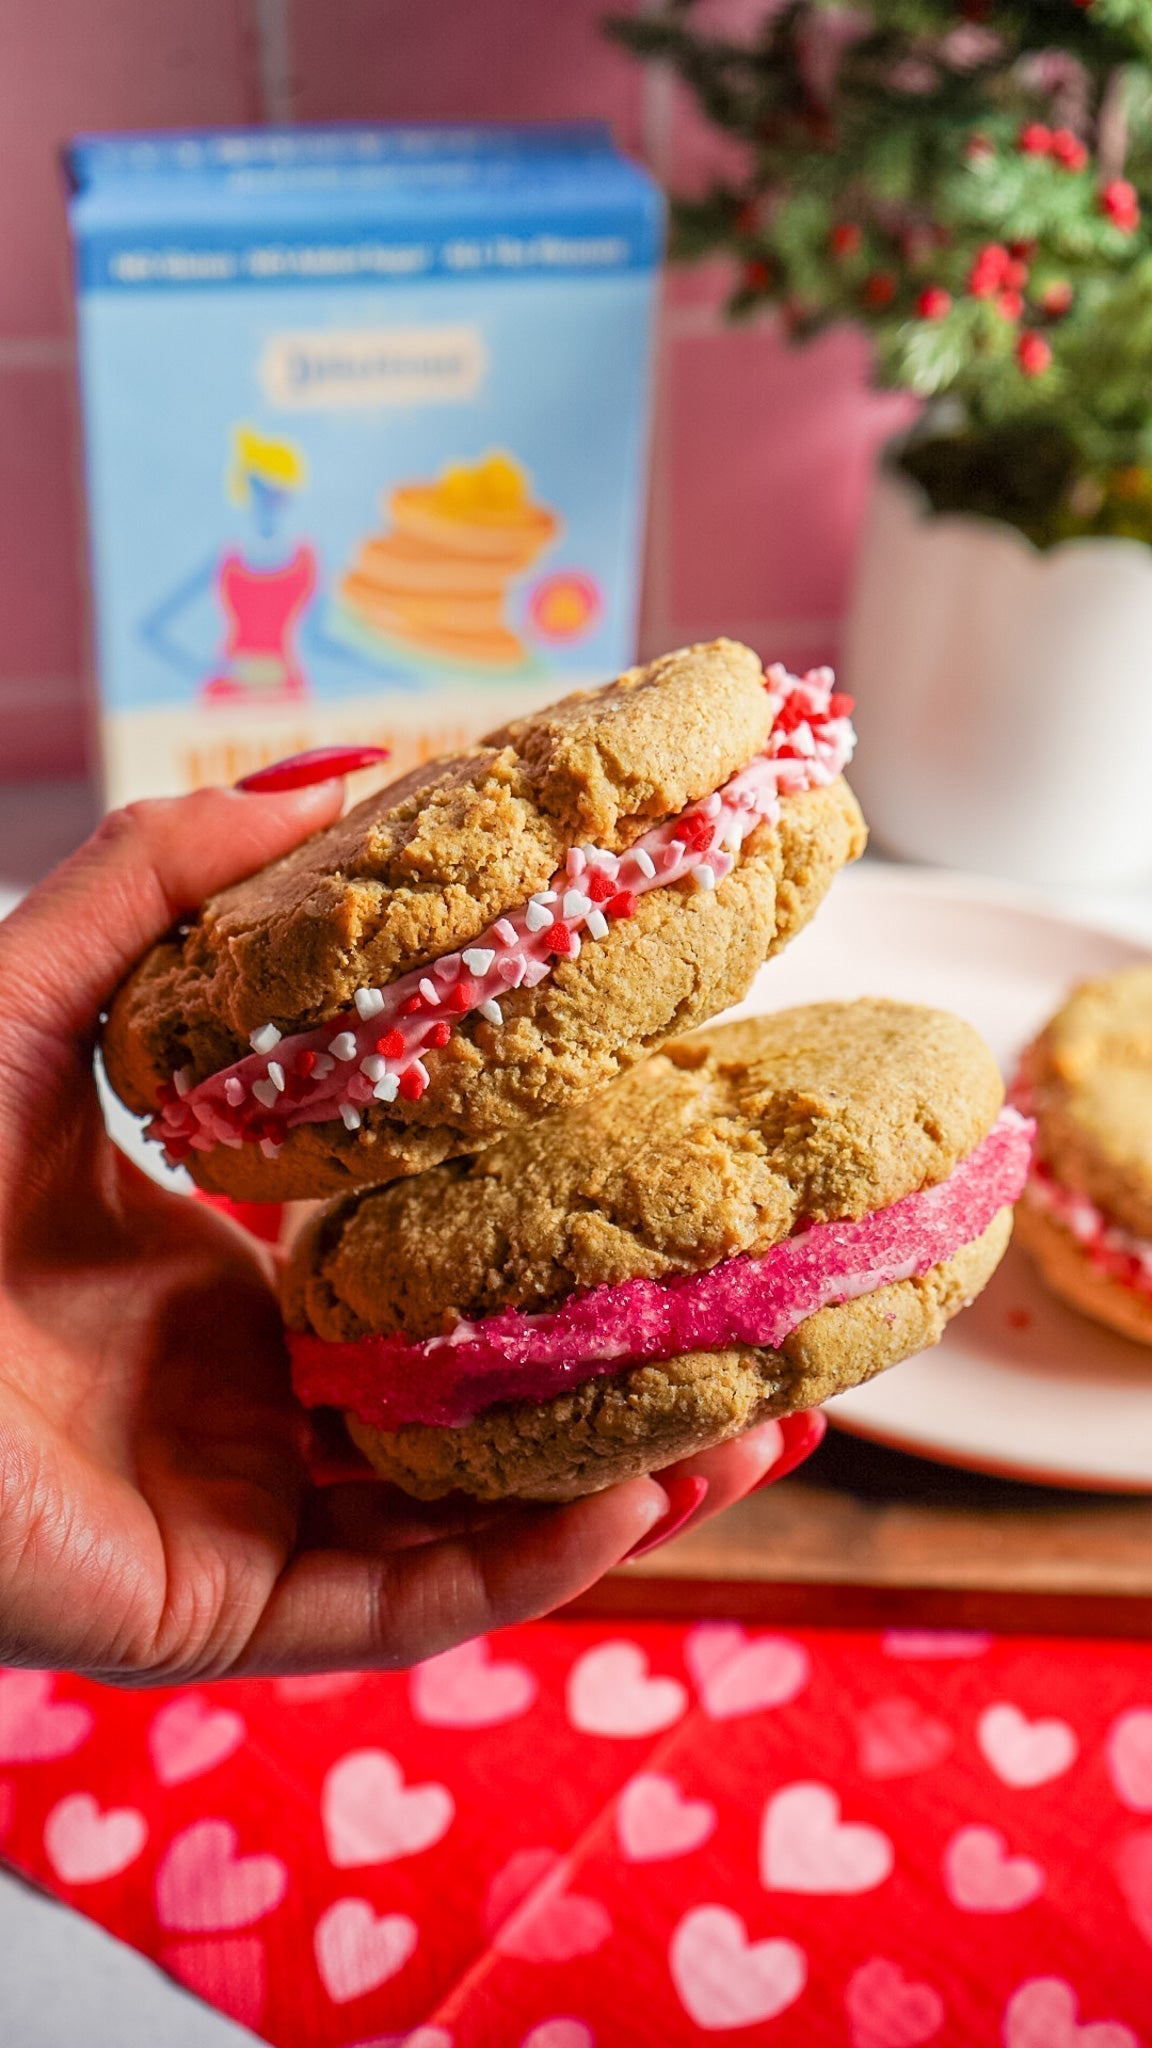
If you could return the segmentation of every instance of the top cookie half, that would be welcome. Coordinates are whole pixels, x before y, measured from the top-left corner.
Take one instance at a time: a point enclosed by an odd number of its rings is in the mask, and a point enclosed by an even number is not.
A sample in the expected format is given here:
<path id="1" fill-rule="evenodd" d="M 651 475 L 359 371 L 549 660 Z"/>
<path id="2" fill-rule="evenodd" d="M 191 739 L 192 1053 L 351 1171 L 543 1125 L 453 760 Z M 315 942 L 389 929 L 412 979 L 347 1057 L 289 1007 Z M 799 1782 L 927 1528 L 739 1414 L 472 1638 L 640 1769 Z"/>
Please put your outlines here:
<path id="1" fill-rule="evenodd" d="M 1037 1123 L 1039 1164 L 1059 1185 L 1094 1204 L 1110 1222 L 1141 1239 L 1152 1239 L 1152 965 L 1151 961 L 1081 984 L 1023 1055 L 1020 1073 L 1028 1106 Z"/>
<path id="2" fill-rule="evenodd" d="M 113 1088 L 203 1187 L 245 1199 L 305 1199 L 390 1180 L 489 1145 L 506 1131 L 578 1101 L 671 1037 L 695 1027 L 744 995 L 758 966 L 809 919 L 840 866 L 863 851 L 864 824 L 839 771 L 852 751 L 851 724 L 825 670 L 799 680 L 724 639 L 679 651 L 496 731 L 466 753 L 435 761 L 382 790 L 282 860 L 209 900 L 194 920 L 148 954 L 115 998 L 104 1035 L 104 1063 Z"/>

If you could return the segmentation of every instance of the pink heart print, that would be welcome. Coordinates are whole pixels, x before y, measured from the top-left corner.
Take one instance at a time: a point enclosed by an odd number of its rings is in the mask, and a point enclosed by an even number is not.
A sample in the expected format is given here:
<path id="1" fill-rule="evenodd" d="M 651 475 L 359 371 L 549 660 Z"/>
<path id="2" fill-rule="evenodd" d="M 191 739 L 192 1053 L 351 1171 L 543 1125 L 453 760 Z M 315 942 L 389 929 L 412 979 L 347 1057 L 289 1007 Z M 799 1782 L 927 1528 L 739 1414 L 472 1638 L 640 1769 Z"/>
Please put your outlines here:
<path id="1" fill-rule="evenodd" d="M 502 1724 L 526 1712 L 534 1703 L 538 1689 L 536 1677 L 527 1666 L 509 1661 L 492 1662 L 486 1639 L 481 1638 L 457 1646 L 415 1667 L 409 1679 L 413 1715 L 428 1726 L 463 1728 L 487 1727 Z"/>
<path id="2" fill-rule="evenodd" d="M 931 1768 L 950 1754 L 954 1744 L 951 1729 L 942 1721 L 928 1714 L 916 1700 L 899 1695 L 876 1699 L 860 1713 L 857 1724 L 859 1764 L 864 1775 L 877 1780 L 893 1779 Z"/>
<path id="3" fill-rule="evenodd" d="M 319 1917 L 314 1934 L 314 1950 L 318 1972 L 331 2000 L 339 2005 L 361 1996 L 395 1977 L 410 1958 L 418 1942 L 418 1926 L 409 1916 L 400 1913 L 378 1916 L 369 1902 L 361 1898 L 345 1898 L 334 1903 Z"/>
<path id="4" fill-rule="evenodd" d="M 321 1803 L 324 1832 L 330 1859 L 338 1869 L 389 1862 L 419 1852 L 440 1842 L 453 1821 L 455 1810 L 452 1794 L 442 1784 L 430 1783 L 406 1787 L 400 1766 L 390 1754 L 381 1750 L 353 1750 L 332 1767 L 325 1778 Z"/>
<path id="5" fill-rule="evenodd" d="M 532 1962 L 559 1963 L 596 1952 L 612 1934 L 612 1917 L 599 1901 L 565 1889 L 569 1867 L 567 1858 L 549 1847 L 517 1851 L 492 1881 L 485 1900 L 483 1919 L 494 1948 L 502 1955 Z"/>
<path id="6" fill-rule="evenodd" d="M 256 2030 L 263 2017 L 266 1998 L 266 1959 L 263 1941 L 251 1936 L 233 1936 L 217 1940 L 174 1943 L 160 1949 L 160 1961 L 165 1969 L 198 1996 L 244 2026 Z"/>
<path id="7" fill-rule="evenodd" d="M 1079 1745 L 1074 1731 L 1066 1722 L 1053 1718 L 1030 1721 L 1013 1703 L 1001 1702 L 989 1705 L 980 1716 L 977 1726 L 977 1741 L 983 1755 L 1002 1782 L 1014 1788 L 1033 1788 L 1064 1775 L 1078 1757 Z"/>
<path id="8" fill-rule="evenodd" d="M 783 1788 L 769 1800 L 764 1811 L 760 1842 L 761 1881 L 769 1889 L 820 1895 L 860 1893 L 874 1889 L 891 1874 L 895 1859 L 892 1841 L 880 1830 L 867 1823 L 842 1823 L 839 1797 L 830 1786 L 803 1780 Z"/>
<path id="9" fill-rule="evenodd" d="M 992 1647 L 992 1635 L 972 1631 L 950 1630 L 891 1629 L 883 1634 L 881 1645 L 883 1652 L 890 1657 L 906 1660 L 939 1660 L 972 1659 L 982 1656 Z"/>
<path id="10" fill-rule="evenodd" d="M 44 1848 L 53 1869 L 63 1882 L 74 1885 L 98 1882 L 121 1873 L 141 1854 L 149 1833 L 144 1816 L 131 1808 L 101 1810 L 92 1794 L 80 1792 L 65 1797 L 53 1807 L 44 1825 Z"/>
<path id="11" fill-rule="evenodd" d="M 1131 1708 L 1118 1718 L 1109 1732 L 1106 1751 L 1109 1772 L 1116 1795 L 1125 1806 L 1137 1813 L 1152 1812 L 1152 1707 Z"/>
<path id="12" fill-rule="evenodd" d="M 273 1910 L 285 1896 L 290 1876 L 282 1860 L 271 1854 L 238 1855 L 238 1832 L 232 1824 L 218 1818 L 196 1822 L 173 1838 L 156 1872 L 156 1913 L 163 1927 L 178 1932 L 217 1932 L 246 1927 Z"/>
<path id="13" fill-rule="evenodd" d="M 1004 1836 L 993 1828 L 975 1825 L 962 1828 L 951 1838 L 944 1852 L 943 1867 L 945 1887 L 954 1905 L 962 1910 L 981 1913 L 1003 1913 L 1017 1911 L 1039 1897 L 1046 1884 L 1045 1872 L 1039 1864 L 1025 1856 L 1010 1856 Z"/>
<path id="14" fill-rule="evenodd" d="M 919 2048 L 939 2034 L 946 2016 L 943 1998 L 932 1986 L 907 1978 L 896 1963 L 877 1956 L 859 1967 L 849 1980 L 844 1994 L 853 2048 Z"/>
<path id="15" fill-rule="evenodd" d="M 1152 1946 L 1152 1828 L 1135 1832 L 1119 1844 L 1115 1853 L 1115 1867 L 1118 1882 L 1134 1924 L 1145 1940 Z"/>
<path id="16" fill-rule="evenodd" d="M 56 1681 L 50 1672 L 14 1669 L 0 1672 L 0 1764 L 18 1764 L 58 1759 L 73 1754 L 90 1735 L 95 1720 L 89 1708 L 78 1702 L 53 1702 L 52 1695 Z"/>
<path id="17" fill-rule="evenodd" d="M 191 1693 L 178 1696 L 158 1711 L 148 1730 L 148 1745 L 156 1775 L 162 1784 L 170 1786 L 199 1777 L 232 1755 L 245 1739 L 247 1730 L 242 1717 L 231 1709 L 211 1706 L 199 1695 Z"/>
<path id="18" fill-rule="evenodd" d="M 689 1702 L 685 1687 L 675 1678 L 649 1676 L 647 1656 L 636 1644 L 626 1641 L 611 1641 L 585 1652 L 572 1667 L 567 1684 L 568 1716 L 574 1727 L 583 1733 L 623 1737 L 640 1737 L 660 1732 L 681 1718 Z"/>
<path id="19" fill-rule="evenodd" d="M 702 1707 L 710 1719 L 723 1720 L 784 1705 L 796 1698 L 810 1681 L 810 1658 L 804 1646 L 782 1636 L 749 1637 L 739 1623 L 702 1623 L 688 1633 L 684 1646 L 685 1660 L 695 1682 Z"/>
<path id="20" fill-rule="evenodd" d="M 330 1672 L 275 1678 L 271 1682 L 276 1692 L 281 1698 L 297 1704 L 342 1697 L 362 1685 L 366 1674 L 359 1672 Z"/>
<path id="21" fill-rule="evenodd" d="M 617 1802 L 617 1833 L 622 1855 L 630 1862 L 657 1861 L 686 1854 L 703 1844 L 714 1832 L 718 1820 L 715 1808 L 707 1801 L 686 1799 L 676 1779 L 661 1773 L 641 1773 L 622 1789 Z"/>
<path id="22" fill-rule="evenodd" d="M 1108 2021 L 1079 2024 L 1078 2019 L 1078 2000 L 1070 1985 L 1058 1978 L 1037 1978 L 1022 1984 L 1012 1996 L 1005 2011 L 1002 2032 L 1003 2048 L 1141 2048 L 1137 2038 L 1125 2025 Z"/>
<path id="23" fill-rule="evenodd" d="M 583 2022 L 575 2018 L 562 2016 L 548 2019 L 533 2027 L 520 2043 L 520 2048 L 596 2048 L 595 2037 L 591 2029 Z"/>
<path id="24" fill-rule="evenodd" d="M 670 1972 L 681 2003 L 698 2028 L 709 2031 L 749 2026 L 774 2018 L 796 2002 L 807 1984 L 807 1961 L 803 1951 L 791 1940 L 776 1937 L 750 1942 L 744 1921 L 731 1909 L 712 1904 L 699 1906 L 683 1916 L 672 1935 L 669 1952 Z"/>

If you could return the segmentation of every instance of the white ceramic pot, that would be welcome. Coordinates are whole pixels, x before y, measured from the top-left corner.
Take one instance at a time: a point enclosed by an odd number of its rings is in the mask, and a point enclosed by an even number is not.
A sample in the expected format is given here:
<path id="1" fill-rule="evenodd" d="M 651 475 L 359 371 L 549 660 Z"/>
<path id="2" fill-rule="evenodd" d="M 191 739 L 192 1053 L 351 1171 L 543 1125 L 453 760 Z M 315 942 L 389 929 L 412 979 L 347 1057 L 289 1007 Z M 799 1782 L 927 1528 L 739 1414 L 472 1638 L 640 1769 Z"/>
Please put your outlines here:
<path id="1" fill-rule="evenodd" d="M 1085 538 L 1040 552 L 1010 525 L 964 515 L 935 516 L 912 480 L 881 470 L 873 487 L 843 657 L 844 686 L 857 694 L 860 743 L 851 778 L 878 843 L 899 854 L 1041 884 L 1108 883 L 1152 875 L 1152 547 L 1126 539 Z"/>

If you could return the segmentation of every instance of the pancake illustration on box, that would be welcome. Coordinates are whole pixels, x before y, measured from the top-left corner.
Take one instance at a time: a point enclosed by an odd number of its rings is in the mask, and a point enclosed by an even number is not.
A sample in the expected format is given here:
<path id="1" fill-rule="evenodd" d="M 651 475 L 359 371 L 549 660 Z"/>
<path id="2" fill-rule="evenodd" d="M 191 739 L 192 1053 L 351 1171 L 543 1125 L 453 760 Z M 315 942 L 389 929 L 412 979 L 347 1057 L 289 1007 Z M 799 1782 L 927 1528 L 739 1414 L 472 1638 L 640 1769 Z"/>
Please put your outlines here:
<path id="1" fill-rule="evenodd" d="M 528 650 L 506 616 L 513 584 L 557 538 L 561 522 L 552 510 L 533 501 L 528 473 L 506 450 L 492 450 L 474 464 L 452 463 L 432 482 L 408 482 L 393 489 L 386 498 L 387 530 L 363 543 L 339 584 L 338 625 L 350 627 L 359 646 L 376 642 L 382 655 L 400 650 L 460 667 L 513 673 L 529 662 Z"/>
<path id="2" fill-rule="evenodd" d="M 510 1135 L 475 1161 L 453 1162 L 376 1191 L 358 1191 L 317 1214 L 294 1249 L 282 1286 L 296 1391 L 306 1405 L 342 1408 L 354 1439 L 380 1474 L 423 1499 L 460 1489 L 486 1499 L 567 1500 L 674 1461 L 771 1417 L 814 1405 L 938 1340 L 947 1322 L 983 1288 L 1003 1254 L 1030 1157 L 1031 1124 L 1004 1101 L 995 1059 L 971 1027 L 947 1013 L 875 1000 L 823 1004 L 711 1028 L 671 1043 L 599 1093 L 546 1122 Z"/>
<path id="3" fill-rule="evenodd" d="M 852 754 L 851 700 L 836 692 L 828 669 L 798 679 L 730 640 L 677 650 L 604 686 L 508 723 L 466 752 L 416 768 L 278 862 L 222 893 L 144 958 L 114 999 L 102 1043 L 108 1081 L 131 1110 L 150 1116 L 149 1134 L 206 1189 L 250 1200 L 315 1198 L 407 1175 L 485 1146 L 600 1089 L 666 1040 L 696 1028 L 745 995 L 758 968 L 810 919 L 840 868 L 864 850 L 864 824 L 841 772 Z"/>
<path id="4" fill-rule="evenodd" d="M 1075 1308 L 1137 1341 L 1152 1345 L 1152 961 L 1081 985 L 1024 1053 L 1013 1098 L 1037 1121 L 1036 1159 L 1019 1212 L 1019 1234 L 1052 1290 Z"/>

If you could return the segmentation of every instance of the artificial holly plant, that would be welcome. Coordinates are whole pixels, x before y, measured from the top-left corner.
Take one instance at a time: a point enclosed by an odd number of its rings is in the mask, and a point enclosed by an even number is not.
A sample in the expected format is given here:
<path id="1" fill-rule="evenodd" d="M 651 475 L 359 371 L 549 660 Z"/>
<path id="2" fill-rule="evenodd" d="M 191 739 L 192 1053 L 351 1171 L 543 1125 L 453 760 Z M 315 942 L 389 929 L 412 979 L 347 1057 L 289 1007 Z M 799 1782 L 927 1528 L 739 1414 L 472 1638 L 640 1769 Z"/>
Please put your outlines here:
<path id="1" fill-rule="evenodd" d="M 738 40 L 710 31 L 698 0 L 664 0 L 655 11 L 609 22 L 609 31 L 642 57 L 671 65 L 695 95 L 709 120 L 746 149 L 746 168 L 698 196 L 673 199 L 674 254 L 690 259 L 722 249 L 735 259 L 734 316 L 774 305 L 797 341 L 847 319 L 869 332 L 879 384 L 911 391 L 925 402 L 919 425 L 893 457 L 921 481 L 937 510 L 972 510 L 1010 520 L 1041 545 L 1078 533 L 1127 533 L 1152 542 L 1152 0 L 874 0 L 852 9 L 828 0 L 769 0 L 755 32 Z"/>

